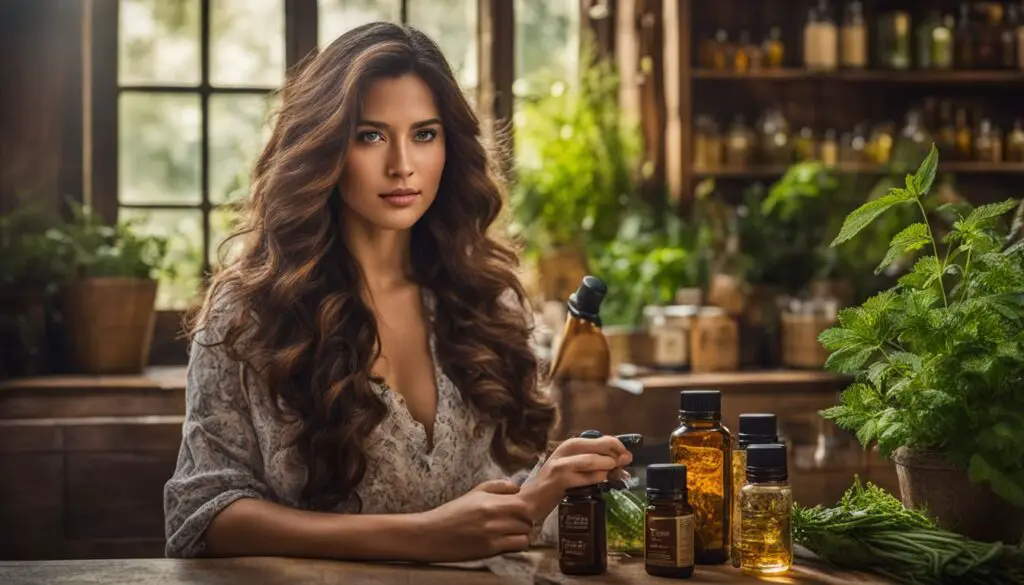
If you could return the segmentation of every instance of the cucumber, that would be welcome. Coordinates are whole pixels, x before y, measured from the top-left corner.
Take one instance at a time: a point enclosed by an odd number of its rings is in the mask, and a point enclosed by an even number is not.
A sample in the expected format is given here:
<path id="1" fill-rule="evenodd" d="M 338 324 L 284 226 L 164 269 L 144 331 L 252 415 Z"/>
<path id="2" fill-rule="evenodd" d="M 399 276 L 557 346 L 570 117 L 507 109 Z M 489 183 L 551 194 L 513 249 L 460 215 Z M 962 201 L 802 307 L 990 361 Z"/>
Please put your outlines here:
<path id="1" fill-rule="evenodd" d="M 646 503 L 630 490 L 611 490 L 605 494 L 609 529 L 617 532 L 622 539 L 629 542 L 643 542 L 645 513 Z"/>

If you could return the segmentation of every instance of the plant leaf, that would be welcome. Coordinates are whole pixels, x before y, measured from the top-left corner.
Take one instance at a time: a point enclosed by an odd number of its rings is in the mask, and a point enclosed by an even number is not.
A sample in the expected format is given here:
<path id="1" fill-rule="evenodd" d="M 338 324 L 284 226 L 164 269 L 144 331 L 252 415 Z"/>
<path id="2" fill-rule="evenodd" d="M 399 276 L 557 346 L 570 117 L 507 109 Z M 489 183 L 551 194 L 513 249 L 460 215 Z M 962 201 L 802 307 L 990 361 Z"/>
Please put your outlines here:
<path id="1" fill-rule="evenodd" d="M 826 361 L 825 366 L 826 370 L 842 373 L 853 373 L 860 369 L 868 360 L 877 348 L 871 346 L 865 347 L 857 345 L 844 347 L 832 353 Z"/>
<path id="2" fill-rule="evenodd" d="M 875 270 L 875 274 L 879 274 L 898 257 L 902 254 L 920 249 L 931 241 L 931 237 L 928 225 L 922 222 L 918 222 L 910 225 L 893 237 L 888 251 L 882 261 Z"/>
<path id="3" fill-rule="evenodd" d="M 1024 485 L 1005 474 L 990 464 L 980 453 L 976 453 L 971 456 L 968 467 L 968 473 L 972 482 L 988 481 L 994 492 L 1018 506 L 1024 506 Z"/>
<path id="4" fill-rule="evenodd" d="M 927 288 L 941 276 L 942 267 L 936 257 L 932 256 L 926 256 L 918 260 L 915 264 L 910 273 L 900 278 L 899 284 L 905 287 L 919 289 L 923 289 Z"/>
<path id="5" fill-rule="evenodd" d="M 974 226 L 981 226 L 983 223 L 996 218 L 1015 208 L 1018 202 L 1014 199 L 1009 199 L 999 203 L 982 205 L 976 208 L 970 213 L 966 219 L 967 223 Z"/>
<path id="6" fill-rule="evenodd" d="M 919 167 L 915 176 L 916 192 L 919 197 L 927 195 L 935 179 L 939 155 L 937 149 L 933 142 L 929 153 Z"/>
<path id="7" fill-rule="evenodd" d="M 893 188 L 886 195 L 867 202 L 849 214 L 846 218 L 840 232 L 830 245 L 835 246 L 853 238 L 876 218 L 890 208 L 899 204 L 916 200 L 915 195 L 905 189 Z"/>

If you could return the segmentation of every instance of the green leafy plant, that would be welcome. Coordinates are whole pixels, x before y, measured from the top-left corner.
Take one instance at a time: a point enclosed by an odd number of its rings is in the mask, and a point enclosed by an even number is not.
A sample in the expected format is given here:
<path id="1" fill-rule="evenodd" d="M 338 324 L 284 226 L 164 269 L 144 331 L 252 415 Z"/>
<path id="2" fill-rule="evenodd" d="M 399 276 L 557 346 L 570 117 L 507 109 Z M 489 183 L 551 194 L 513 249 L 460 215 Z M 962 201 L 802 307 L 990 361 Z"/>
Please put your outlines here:
<path id="1" fill-rule="evenodd" d="M 45 235 L 56 245 L 56 261 L 61 264 L 69 278 L 110 277 L 153 278 L 155 273 L 160 267 L 167 252 L 167 238 L 142 233 L 134 221 L 121 221 L 113 226 L 108 225 L 88 206 L 71 202 L 72 220 L 63 225 L 49 229 Z"/>
<path id="2" fill-rule="evenodd" d="M 903 254 L 921 254 L 911 270 L 893 287 L 839 313 L 839 325 L 822 333 L 819 340 L 831 353 L 826 368 L 855 375 L 857 380 L 842 393 L 841 404 L 823 411 L 822 415 L 855 434 L 865 447 L 876 442 L 885 457 L 901 446 L 942 453 L 950 462 L 964 466 L 973 482 L 988 482 L 995 493 L 1024 507 L 1024 244 L 1008 239 L 999 226 L 1000 218 L 1017 205 L 1014 200 L 971 208 L 960 206 L 943 210 L 960 215 L 943 238 L 937 236 L 924 207 L 936 175 L 938 153 L 934 146 L 915 174 L 907 174 L 904 185 L 860 206 L 847 217 L 832 246 L 847 242 L 889 210 L 905 206 L 917 207 L 923 221 L 910 224 L 893 237 L 889 249 L 876 268 L 880 271 Z"/>
<path id="3" fill-rule="evenodd" d="M 549 92 L 538 98 L 524 97 L 522 110 L 516 114 L 518 162 L 511 203 L 514 215 L 513 234 L 525 238 L 528 253 L 532 253 L 553 247 L 576 245 L 584 249 L 592 243 L 604 244 L 615 238 L 622 214 L 634 193 L 640 160 L 640 136 L 634 124 L 625 121 L 618 103 L 618 80 L 611 63 L 602 59 L 592 59 L 585 50 L 580 62 L 593 64 L 583 69 L 576 87 L 561 80 L 554 81 Z"/>
<path id="4" fill-rule="evenodd" d="M 795 504 L 793 508 L 793 526 L 794 540 L 824 559 L 836 565 L 880 573 L 901 582 L 923 584 L 993 585 L 1021 583 L 1024 578 L 1024 550 L 997 543 L 979 542 L 940 528 L 922 511 L 908 509 L 896 498 L 884 490 L 869 483 L 865 486 L 857 479 L 852 487 L 847 490 L 836 506 L 804 508 Z"/>
<path id="5" fill-rule="evenodd" d="M 26 205 L 0 216 L 0 288 L 9 291 L 48 291 L 65 277 L 61 264 L 55 261 L 60 249 L 59 243 L 47 236 L 47 231 L 55 219 L 35 206 Z"/>

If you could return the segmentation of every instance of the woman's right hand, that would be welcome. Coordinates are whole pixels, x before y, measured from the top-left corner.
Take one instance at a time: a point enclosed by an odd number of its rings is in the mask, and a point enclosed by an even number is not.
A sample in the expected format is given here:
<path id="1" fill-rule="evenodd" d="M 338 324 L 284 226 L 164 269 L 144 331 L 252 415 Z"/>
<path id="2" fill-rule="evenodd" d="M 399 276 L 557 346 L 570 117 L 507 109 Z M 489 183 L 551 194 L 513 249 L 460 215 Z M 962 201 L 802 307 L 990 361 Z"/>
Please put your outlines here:
<path id="1" fill-rule="evenodd" d="M 422 514 L 423 543 L 428 560 L 441 562 L 477 559 L 528 548 L 533 525 L 527 503 L 518 496 L 519 488 L 515 483 L 505 480 L 492 480 L 481 483 L 463 496 Z"/>

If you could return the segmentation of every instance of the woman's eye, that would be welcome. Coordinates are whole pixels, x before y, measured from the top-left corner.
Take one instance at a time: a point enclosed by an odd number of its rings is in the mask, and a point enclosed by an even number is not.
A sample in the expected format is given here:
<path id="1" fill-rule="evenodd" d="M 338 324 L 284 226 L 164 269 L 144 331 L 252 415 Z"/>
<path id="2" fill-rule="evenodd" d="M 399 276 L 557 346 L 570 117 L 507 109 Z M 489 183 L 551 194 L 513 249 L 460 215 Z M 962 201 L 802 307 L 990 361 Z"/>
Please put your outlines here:
<path id="1" fill-rule="evenodd" d="M 417 131 L 415 136 L 415 140 L 421 142 L 428 142 L 433 140 L 437 137 L 438 131 L 431 129 Z"/>
<path id="2" fill-rule="evenodd" d="M 375 143 L 383 141 L 383 136 L 381 132 L 377 131 L 367 131 L 359 134 L 358 138 L 360 142 L 371 143 Z"/>

